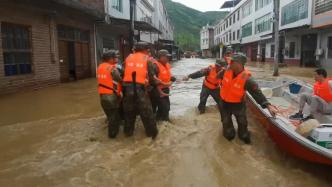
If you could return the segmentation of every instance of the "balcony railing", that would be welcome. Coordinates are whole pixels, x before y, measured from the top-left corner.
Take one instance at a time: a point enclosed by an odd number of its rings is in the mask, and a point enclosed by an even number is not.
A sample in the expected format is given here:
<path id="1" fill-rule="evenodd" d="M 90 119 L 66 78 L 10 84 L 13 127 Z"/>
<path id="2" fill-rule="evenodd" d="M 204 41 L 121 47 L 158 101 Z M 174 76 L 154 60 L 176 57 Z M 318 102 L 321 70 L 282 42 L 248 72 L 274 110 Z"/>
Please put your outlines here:
<path id="1" fill-rule="evenodd" d="M 332 0 L 315 0 L 315 15 L 316 15 L 332 10 Z"/>

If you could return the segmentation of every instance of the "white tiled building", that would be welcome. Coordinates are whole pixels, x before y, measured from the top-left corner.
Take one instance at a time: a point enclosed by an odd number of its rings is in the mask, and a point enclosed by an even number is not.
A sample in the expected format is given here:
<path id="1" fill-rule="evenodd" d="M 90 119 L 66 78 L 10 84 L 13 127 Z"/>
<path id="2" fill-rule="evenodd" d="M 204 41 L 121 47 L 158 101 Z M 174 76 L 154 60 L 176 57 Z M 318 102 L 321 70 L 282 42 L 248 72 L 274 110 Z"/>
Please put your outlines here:
<path id="1" fill-rule="evenodd" d="M 332 20 L 332 0 L 325 1 L 321 0 L 280 0 L 279 18 L 281 55 L 282 60 L 289 64 L 308 66 L 314 66 L 320 63 L 326 67 L 332 67 L 332 34 L 331 30 Z M 275 53 L 273 27 L 273 0 L 243 0 L 237 4 L 229 14 L 215 26 L 215 44 L 223 46 L 231 46 L 237 51 L 241 51 L 247 54 L 250 60 L 255 61 L 273 61 Z"/>
<path id="2" fill-rule="evenodd" d="M 200 48 L 202 52 L 202 56 L 205 57 L 212 57 L 212 51 L 211 51 L 214 45 L 214 27 L 207 24 L 206 26 L 202 27 L 201 31 L 200 32 Z"/>

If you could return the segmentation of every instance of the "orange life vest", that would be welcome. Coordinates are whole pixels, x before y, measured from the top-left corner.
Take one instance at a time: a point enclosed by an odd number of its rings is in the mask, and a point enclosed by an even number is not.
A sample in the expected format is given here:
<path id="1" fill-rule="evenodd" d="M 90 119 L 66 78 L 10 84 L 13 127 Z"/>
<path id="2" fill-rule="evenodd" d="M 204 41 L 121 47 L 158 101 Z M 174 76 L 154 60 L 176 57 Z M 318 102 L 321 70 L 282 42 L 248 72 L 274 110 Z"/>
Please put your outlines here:
<path id="1" fill-rule="evenodd" d="M 128 56 L 125 61 L 125 69 L 123 82 L 130 83 L 134 82 L 133 81 L 133 77 L 132 76 L 135 71 L 136 73 L 136 83 L 144 85 L 147 83 L 148 65 L 147 65 L 149 57 L 142 53 L 138 52 Z"/>
<path id="2" fill-rule="evenodd" d="M 163 63 L 157 62 L 156 64 L 158 68 L 159 72 L 158 77 L 159 80 L 165 83 L 169 83 L 171 80 L 171 66 L 168 62 L 166 65 L 161 64 Z M 161 85 L 159 87 L 165 88 L 165 86 Z"/>
<path id="3" fill-rule="evenodd" d="M 103 63 L 99 65 L 97 72 L 98 90 L 99 94 L 114 94 L 114 92 L 118 95 L 120 95 L 122 90 L 121 84 L 113 80 L 112 73 L 112 71 L 115 67 L 116 69 L 116 64 Z"/>
<path id="4" fill-rule="evenodd" d="M 226 70 L 222 82 L 220 93 L 221 98 L 226 102 L 233 103 L 240 103 L 242 102 L 245 95 L 246 90 L 245 89 L 245 84 L 248 79 L 251 75 L 249 71 L 245 70 L 238 75 L 234 78 L 233 77 L 233 71 L 231 70 Z"/>
<path id="5" fill-rule="evenodd" d="M 206 87 L 213 90 L 218 88 L 221 82 L 221 80 L 217 78 L 218 71 L 217 73 L 217 67 L 215 65 L 211 65 L 210 67 L 209 65 L 210 70 L 209 74 L 205 77 L 204 84 Z"/>
<path id="6" fill-rule="evenodd" d="M 331 89 L 329 83 L 330 80 L 332 80 L 332 78 L 328 78 L 323 82 L 322 83 L 316 82 L 314 85 L 314 95 L 316 95 L 320 97 L 326 101 L 327 102 L 332 102 L 332 96 Z"/>

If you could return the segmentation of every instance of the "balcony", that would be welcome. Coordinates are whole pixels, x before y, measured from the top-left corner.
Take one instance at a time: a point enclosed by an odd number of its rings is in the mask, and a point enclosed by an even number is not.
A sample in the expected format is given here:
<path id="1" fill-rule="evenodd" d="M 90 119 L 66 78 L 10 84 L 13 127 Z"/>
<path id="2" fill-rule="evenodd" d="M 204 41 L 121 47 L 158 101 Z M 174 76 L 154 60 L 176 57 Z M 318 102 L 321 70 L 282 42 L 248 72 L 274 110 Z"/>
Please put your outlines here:
<path id="1" fill-rule="evenodd" d="M 152 0 L 142 0 L 140 1 L 150 9 L 153 11 L 154 11 L 154 5 Z"/>
<path id="2" fill-rule="evenodd" d="M 146 22 L 147 23 L 152 24 L 152 18 L 147 16 L 146 17 L 142 17 L 140 21 Z"/>

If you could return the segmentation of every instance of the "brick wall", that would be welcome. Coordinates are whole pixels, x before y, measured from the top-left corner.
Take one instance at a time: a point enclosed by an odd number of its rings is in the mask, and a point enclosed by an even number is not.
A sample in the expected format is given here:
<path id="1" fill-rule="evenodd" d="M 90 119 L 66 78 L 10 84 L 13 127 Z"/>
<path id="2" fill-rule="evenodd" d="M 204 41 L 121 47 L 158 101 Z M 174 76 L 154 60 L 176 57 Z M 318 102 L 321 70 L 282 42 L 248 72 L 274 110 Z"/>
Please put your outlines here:
<path id="1" fill-rule="evenodd" d="M 38 88 L 49 85 L 53 85 L 59 82 L 59 67 L 58 63 L 52 62 L 52 49 L 50 43 L 51 38 L 51 34 L 50 30 L 54 26 L 51 21 L 49 17 L 32 9 L 26 7 L 22 7 L 11 4 L 4 4 L 2 3 L 0 7 L 0 23 L 3 22 L 26 25 L 31 27 L 32 55 L 32 74 L 13 76 L 5 76 L 4 68 L 3 53 L 1 45 L 0 48 L 0 94 L 15 92 L 21 90 L 28 88 Z"/>
<path id="2" fill-rule="evenodd" d="M 30 74 L 14 76 L 5 76 L 4 67 L 4 63 L 1 36 L 0 39 L 0 95 L 19 91 L 42 88 L 43 87 L 60 83 L 60 67 L 58 46 L 57 27 L 58 24 L 62 24 L 90 31 L 90 40 L 88 50 L 84 53 L 89 53 L 90 57 L 88 60 L 90 68 L 84 67 L 83 71 L 91 71 L 90 75 L 95 75 L 95 56 L 94 33 L 94 19 L 71 9 L 63 7 L 57 10 L 57 14 L 50 16 L 49 12 L 45 9 L 30 6 L 11 3 L 7 2 L 0 2 L 0 27 L 2 22 L 25 25 L 31 27 L 32 57 L 32 73 Z"/>

